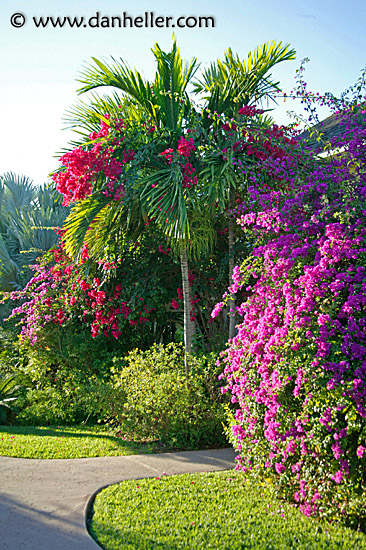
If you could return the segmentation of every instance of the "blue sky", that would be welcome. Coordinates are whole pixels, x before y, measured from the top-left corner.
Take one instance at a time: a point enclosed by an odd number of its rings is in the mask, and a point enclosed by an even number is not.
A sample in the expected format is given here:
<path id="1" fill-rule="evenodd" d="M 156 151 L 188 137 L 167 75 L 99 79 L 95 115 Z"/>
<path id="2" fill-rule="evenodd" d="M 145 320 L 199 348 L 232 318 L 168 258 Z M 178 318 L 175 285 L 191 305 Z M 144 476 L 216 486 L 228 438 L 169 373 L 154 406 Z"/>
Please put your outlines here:
<path id="1" fill-rule="evenodd" d="M 289 44 L 297 50 L 297 60 L 277 66 L 273 73 L 287 91 L 293 86 L 295 71 L 304 57 L 311 58 L 305 73 L 309 89 L 321 92 L 329 91 L 338 94 L 356 81 L 362 68 L 366 67 L 366 0 L 349 0 L 346 7 L 344 0 L 291 0 L 259 0 L 255 2 L 247 0 L 186 0 L 166 1 L 68 0 L 61 2 L 53 0 L 3 0 L 0 10 L 0 114 L 2 125 L 0 137 L 0 174 L 9 171 L 30 176 L 37 184 L 47 181 L 48 173 L 59 165 L 54 155 L 66 145 L 71 136 L 70 131 L 64 130 L 63 114 L 77 99 L 77 74 L 92 56 L 99 58 L 122 57 L 150 78 L 156 69 L 150 49 L 157 41 L 163 49 L 170 50 L 173 29 L 63 28 L 36 28 L 31 17 L 48 16 L 83 16 L 89 18 L 100 12 L 101 16 L 120 16 L 124 11 L 135 18 L 146 11 L 165 16 L 214 16 L 215 28 L 174 29 L 182 55 L 186 59 L 196 56 L 203 66 L 223 55 L 229 47 L 243 58 L 258 45 L 273 39 Z M 288 121 L 286 110 L 301 110 L 301 105 L 294 102 L 288 102 L 279 106 L 273 114 L 280 124 Z M 10 18 L 15 13 L 23 13 L 27 21 L 22 28 L 11 27 Z"/>

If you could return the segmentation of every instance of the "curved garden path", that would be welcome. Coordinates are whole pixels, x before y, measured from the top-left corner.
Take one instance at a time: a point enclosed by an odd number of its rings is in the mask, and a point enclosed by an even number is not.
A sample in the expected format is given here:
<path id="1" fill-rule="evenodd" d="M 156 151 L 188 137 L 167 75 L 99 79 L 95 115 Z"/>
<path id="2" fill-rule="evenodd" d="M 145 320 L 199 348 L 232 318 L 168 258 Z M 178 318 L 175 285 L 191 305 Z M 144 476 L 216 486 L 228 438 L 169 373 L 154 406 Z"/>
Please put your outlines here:
<path id="1" fill-rule="evenodd" d="M 96 550 L 100 548 L 88 535 L 85 525 L 85 515 L 87 504 L 94 493 L 102 487 L 128 479 L 153 477 L 164 473 L 168 475 L 229 469 L 234 466 L 234 452 L 231 448 L 218 450 L 194 451 L 148 455 L 75 459 L 61 459 L 47 460 L 0 457 L 0 550 Z"/>

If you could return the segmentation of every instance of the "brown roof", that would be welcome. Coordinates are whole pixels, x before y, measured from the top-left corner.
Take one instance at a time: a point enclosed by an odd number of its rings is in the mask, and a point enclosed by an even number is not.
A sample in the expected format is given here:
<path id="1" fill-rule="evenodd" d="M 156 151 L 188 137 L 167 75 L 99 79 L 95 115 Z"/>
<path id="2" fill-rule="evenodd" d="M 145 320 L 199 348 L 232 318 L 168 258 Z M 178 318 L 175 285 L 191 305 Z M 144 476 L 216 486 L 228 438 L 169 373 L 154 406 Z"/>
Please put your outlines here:
<path id="1" fill-rule="evenodd" d="M 331 143 L 340 142 L 342 141 L 342 137 L 346 132 L 346 125 L 342 121 L 342 111 L 331 115 L 311 128 L 299 134 L 298 138 L 307 142 L 308 147 L 312 150 L 319 150 L 319 152 L 324 150 L 326 144 Z M 366 125 L 366 114 L 364 110 L 360 114 L 359 121 L 362 125 Z"/>

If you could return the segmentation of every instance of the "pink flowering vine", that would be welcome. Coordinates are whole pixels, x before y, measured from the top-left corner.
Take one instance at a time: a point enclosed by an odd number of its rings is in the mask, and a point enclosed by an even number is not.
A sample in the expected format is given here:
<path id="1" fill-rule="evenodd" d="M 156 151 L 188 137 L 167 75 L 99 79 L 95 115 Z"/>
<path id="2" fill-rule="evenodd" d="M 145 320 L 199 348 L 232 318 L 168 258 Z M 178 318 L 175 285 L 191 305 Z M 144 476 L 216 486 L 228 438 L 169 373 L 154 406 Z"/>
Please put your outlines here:
<path id="1" fill-rule="evenodd" d="M 327 165 L 313 164 L 310 170 L 303 170 L 300 186 L 291 162 L 282 165 L 281 179 L 286 177 L 287 191 L 266 191 L 254 181 L 249 190 L 249 199 L 237 209 L 238 224 L 256 243 L 251 255 L 242 265 L 235 268 L 229 294 L 245 290 L 248 298 L 236 309 L 241 322 L 237 325 L 237 334 L 222 355 L 224 392 L 229 392 L 235 409 L 231 422 L 231 438 L 238 452 L 238 466 L 245 472 L 274 478 L 288 498 L 296 501 L 305 515 L 323 514 L 339 504 L 343 514 L 352 514 L 341 488 L 354 484 L 366 490 L 366 471 L 364 457 L 366 438 L 366 255 L 366 173 L 364 167 L 365 145 L 364 128 L 354 124 L 353 114 L 348 112 L 350 132 L 346 156 L 332 159 Z M 211 316 L 216 317 L 224 305 L 225 300 L 215 306 Z M 349 172 L 350 159 L 357 168 Z"/>

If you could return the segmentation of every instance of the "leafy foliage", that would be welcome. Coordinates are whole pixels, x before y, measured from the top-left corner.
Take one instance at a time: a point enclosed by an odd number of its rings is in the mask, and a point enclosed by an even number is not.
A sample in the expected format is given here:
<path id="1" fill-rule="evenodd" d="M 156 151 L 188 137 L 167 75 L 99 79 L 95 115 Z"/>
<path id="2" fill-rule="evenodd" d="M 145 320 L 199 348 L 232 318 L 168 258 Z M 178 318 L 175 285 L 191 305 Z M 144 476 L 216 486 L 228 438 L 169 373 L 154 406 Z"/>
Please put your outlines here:
<path id="1" fill-rule="evenodd" d="M 290 48 L 290 44 L 284 45 L 280 42 L 272 41 L 257 47 L 254 51 L 249 53 L 247 60 L 241 60 L 238 54 L 234 54 L 231 49 L 225 52 L 224 59 L 211 64 L 209 68 L 204 71 L 202 76 L 195 84 L 195 92 L 202 95 L 207 101 L 207 108 L 210 113 L 216 112 L 220 115 L 225 114 L 229 119 L 236 116 L 240 107 L 252 103 L 258 103 L 265 99 L 267 103 L 279 89 L 279 82 L 272 81 L 272 75 L 268 73 L 277 63 L 295 59 L 295 50 Z"/>
<path id="2" fill-rule="evenodd" d="M 129 429 L 131 434 L 140 437 L 156 437 L 164 444 L 180 448 L 191 448 L 212 446 L 216 447 L 224 444 L 222 421 L 224 417 L 224 413 L 215 377 L 217 369 L 214 365 L 214 357 L 189 357 L 189 375 L 185 370 L 183 349 L 181 345 L 168 344 L 167 346 L 155 345 L 145 352 L 133 349 L 124 360 L 114 360 L 119 372 L 116 376 L 116 386 L 125 396 L 123 411 L 118 421 Z"/>
<path id="3" fill-rule="evenodd" d="M 8 418 L 13 409 L 13 407 L 16 403 L 18 399 L 20 394 L 24 387 L 22 383 L 24 379 L 20 374 L 14 374 L 4 377 L 0 377 L 0 422 L 4 423 Z"/>

